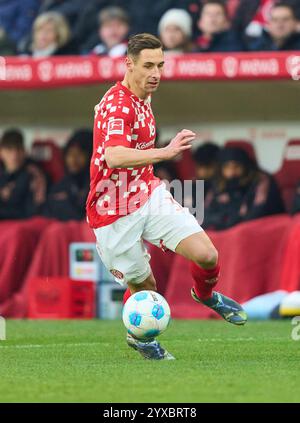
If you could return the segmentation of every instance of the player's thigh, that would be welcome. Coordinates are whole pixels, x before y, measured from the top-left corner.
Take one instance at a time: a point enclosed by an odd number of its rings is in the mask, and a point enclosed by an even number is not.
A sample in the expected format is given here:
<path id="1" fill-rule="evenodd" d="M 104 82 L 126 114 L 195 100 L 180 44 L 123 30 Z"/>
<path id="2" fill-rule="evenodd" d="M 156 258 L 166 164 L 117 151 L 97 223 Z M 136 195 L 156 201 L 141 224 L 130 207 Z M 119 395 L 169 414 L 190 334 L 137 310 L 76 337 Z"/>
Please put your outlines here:
<path id="1" fill-rule="evenodd" d="M 163 249 L 168 249 L 175 252 L 178 245 L 181 241 L 195 234 L 202 233 L 203 230 L 193 215 L 191 215 L 188 209 L 183 207 L 175 201 L 170 193 L 165 189 L 161 189 L 154 198 L 152 206 L 146 220 L 143 234 L 143 238 L 153 244 Z"/>
<path id="2" fill-rule="evenodd" d="M 122 283 L 140 284 L 146 280 L 152 272 L 149 264 L 150 256 L 147 251 L 141 238 L 143 225 L 142 219 L 131 219 L 122 218 L 121 223 L 119 220 L 110 225 L 94 230 L 97 239 L 96 246 L 101 259 L 106 268 L 113 274 L 117 282 Z"/>
<path id="3" fill-rule="evenodd" d="M 180 254 L 186 258 L 195 262 L 205 267 L 206 266 L 210 267 L 210 265 L 213 266 L 217 263 L 218 259 L 218 253 L 212 242 L 205 232 L 203 230 L 202 232 L 193 234 L 185 238 L 180 241 L 176 248 L 176 253 Z"/>

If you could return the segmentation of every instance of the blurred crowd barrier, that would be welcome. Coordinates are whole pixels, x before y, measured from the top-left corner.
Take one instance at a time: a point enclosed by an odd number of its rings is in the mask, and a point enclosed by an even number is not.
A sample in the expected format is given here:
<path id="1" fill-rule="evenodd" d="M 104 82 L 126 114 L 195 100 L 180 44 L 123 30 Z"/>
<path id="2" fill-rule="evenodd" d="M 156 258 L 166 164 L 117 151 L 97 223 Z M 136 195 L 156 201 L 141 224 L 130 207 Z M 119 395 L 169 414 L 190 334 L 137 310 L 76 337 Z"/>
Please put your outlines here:
<path id="1" fill-rule="evenodd" d="M 232 296 L 241 303 L 258 295 L 282 289 L 292 292 L 300 288 L 300 217 L 291 217 L 287 215 L 279 215 L 245 223 L 225 231 L 208 233 L 220 253 L 221 277 L 218 287 L 226 295 Z M 0 226 L 0 315 L 15 318 L 28 317 L 28 283 L 32 278 L 45 277 L 69 276 L 69 243 L 74 242 L 94 242 L 94 234 L 85 222 L 63 222 L 42 218 L 35 218 L 22 221 L 1 221 Z M 165 295 L 171 306 L 174 318 L 210 318 L 214 314 L 208 309 L 198 305 L 190 298 L 190 289 L 193 283 L 189 270 L 188 260 L 171 252 L 164 252 L 151 245 L 147 246 L 152 257 L 151 263 L 159 291 Z"/>

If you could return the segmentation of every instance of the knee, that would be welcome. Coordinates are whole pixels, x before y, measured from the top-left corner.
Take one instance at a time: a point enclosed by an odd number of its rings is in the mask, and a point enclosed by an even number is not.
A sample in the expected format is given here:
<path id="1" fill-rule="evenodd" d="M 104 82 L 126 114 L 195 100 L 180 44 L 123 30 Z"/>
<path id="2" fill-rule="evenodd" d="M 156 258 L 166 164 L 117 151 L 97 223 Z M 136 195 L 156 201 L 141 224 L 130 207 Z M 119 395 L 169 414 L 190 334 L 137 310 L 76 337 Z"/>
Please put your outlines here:
<path id="1" fill-rule="evenodd" d="M 144 290 L 148 290 L 155 291 L 157 290 L 156 281 L 153 275 L 150 275 L 144 282 L 137 284 L 132 284 L 128 283 L 128 285 L 132 293 L 134 292 L 138 292 Z"/>
<path id="2" fill-rule="evenodd" d="M 207 247 L 203 253 L 196 256 L 194 261 L 199 265 L 204 268 L 212 268 L 216 266 L 218 262 L 218 252 L 216 248 L 212 245 Z"/>

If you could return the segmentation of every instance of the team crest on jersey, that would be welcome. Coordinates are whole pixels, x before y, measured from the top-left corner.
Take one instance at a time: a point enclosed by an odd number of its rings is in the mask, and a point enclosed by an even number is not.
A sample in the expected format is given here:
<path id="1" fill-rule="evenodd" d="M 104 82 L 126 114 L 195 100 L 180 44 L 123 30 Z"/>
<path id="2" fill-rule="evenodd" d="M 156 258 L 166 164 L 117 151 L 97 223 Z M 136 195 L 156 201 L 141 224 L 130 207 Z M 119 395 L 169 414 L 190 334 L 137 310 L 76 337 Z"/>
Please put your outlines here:
<path id="1" fill-rule="evenodd" d="M 125 278 L 124 277 L 123 273 L 115 269 L 111 269 L 110 272 L 114 277 L 121 280 Z"/>
<path id="2" fill-rule="evenodd" d="M 113 134 L 119 135 L 123 135 L 124 133 L 124 120 L 122 119 L 115 119 L 108 122 L 108 135 L 115 135 Z"/>

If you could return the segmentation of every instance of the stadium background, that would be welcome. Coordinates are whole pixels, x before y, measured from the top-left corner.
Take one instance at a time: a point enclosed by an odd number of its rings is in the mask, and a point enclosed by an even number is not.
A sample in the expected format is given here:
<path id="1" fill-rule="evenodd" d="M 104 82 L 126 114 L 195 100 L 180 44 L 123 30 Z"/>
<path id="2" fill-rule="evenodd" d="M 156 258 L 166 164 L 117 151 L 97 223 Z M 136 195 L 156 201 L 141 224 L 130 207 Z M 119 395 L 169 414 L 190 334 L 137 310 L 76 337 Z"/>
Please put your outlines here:
<path id="1" fill-rule="evenodd" d="M 254 148 L 258 163 L 262 169 L 275 175 L 289 208 L 300 176 L 300 139 L 299 106 L 300 52 L 296 51 L 190 53 L 177 56 L 166 55 L 165 79 L 153 100 L 153 107 L 160 133 L 160 143 L 164 144 L 183 126 L 197 131 L 197 139 L 193 149 L 208 139 L 224 146 L 228 141 L 250 142 Z M 123 59 L 92 55 L 82 56 L 62 56 L 33 59 L 22 54 L 18 57 L 10 56 L 1 58 L 0 87 L 0 133 L 13 126 L 23 130 L 27 152 L 34 152 L 34 143 L 38 140 L 45 149 L 44 157 L 52 170 L 57 166 L 60 154 L 56 147 L 62 148 L 73 131 L 81 127 L 92 127 L 94 107 L 112 82 L 121 77 Z M 225 231 L 209 232 L 220 252 L 222 271 L 220 287 L 224 293 L 244 302 L 258 295 L 282 289 L 290 292 L 299 290 L 300 279 L 299 216 L 291 216 L 287 207 L 287 213 L 243 223 Z M 30 298 L 27 288 L 35 277 L 45 278 L 69 277 L 69 246 L 71 242 L 93 242 L 93 235 L 84 221 L 61 222 L 39 216 L 19 221 L 0 221 L 1 264 L 0 269 L 0 315 L 7 317 L 27 317 Z M 200 309 L 190 301 L 189 291 L 192 281 L 187 275 L 187 262 L 183 259 L 150 247 L 154 272 L 160 290 L 170 302 L 174 317 L 189 318 L 213 317 L 209 311 Z M 192 159 L 187 154 L 175 164 L 182 179 L 193 177 Z M 191 2 L 174 2 L 175 7 L 183 6 L 190 7 Z M 239 2 L 229 2 L 234 11 Z"/>

